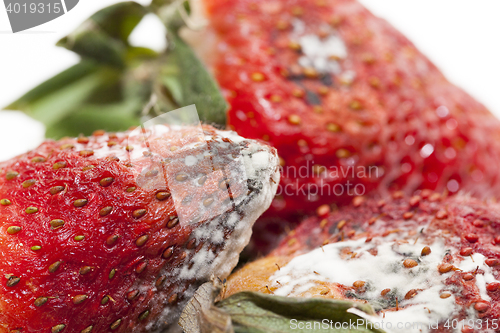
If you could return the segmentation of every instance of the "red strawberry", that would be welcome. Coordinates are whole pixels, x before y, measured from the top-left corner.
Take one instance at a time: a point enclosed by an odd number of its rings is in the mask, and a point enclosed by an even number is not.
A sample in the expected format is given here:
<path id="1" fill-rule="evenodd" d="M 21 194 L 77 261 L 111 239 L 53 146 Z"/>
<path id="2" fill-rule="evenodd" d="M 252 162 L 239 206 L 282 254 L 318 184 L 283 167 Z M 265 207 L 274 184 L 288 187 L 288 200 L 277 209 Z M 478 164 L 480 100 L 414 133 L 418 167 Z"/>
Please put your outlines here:
<path id="1" fill-rule="evenodd" d="M 234 133 L 218 131 L 211 127 L 176 127 L 156 126 L 142 136 L 140 131 L 115 135 L 98 132 L 91 137 L 46 142 L 34 151 L 0 164 L 0 332 L 163 332 L 168 327 L 175 328 L 180 311 L 200 284 L 214 276 L 222 278 L 230 273 L 250 236 L 253 222 L 270 204 L 278 181 L 276 150 L 251 140 L 245 140 Z"/>
<path id="2" fill-rule="evenodd" d="M 324 207 L 318 216 L 312 216 L 303 222 L 284 239 L 280 246 L 266 257 L 246 265 L 228 279 L 226 296 L 245 290 L 252 290 L 284 296 L 305 297 L 319 297 L 367 301 L 374 306 L 386 323 L 407 322 L 415 322 L 435 329 L 423 330 L 433 332 L 455 332 L 449 322 L 464 320 L 463 326 L 477 327 L 500 321 L 500 203 L 483 201 L 467 196 L 459 195 L 446 198 L 439 194 L 426 190 L 410 198 L 397 191 L 387 200 L 355 198 L 352 204 L 331 212 Z"/>
<path id="3" fill-rule="evenodd" d="M 500 122 L 481 104 L 447 80 L 433 64 L 409 41 L 385 21 L 374 16 L 355 0 L 204 0 L 211 26 L 199 48 L 208 53 L 201 54 L 211 66 L 231 105 L 228 124 L 241 135 L 265 140 L 278 149 L 284 169 L 279 194 L 267 215 L 285 217 L 302 212 L 311 212 L 320 205 L 334 200 L 338 203 L 348 202 L 352 196 L 377 191 L 384 193 L 389 189 L 411 193 L 416 189 L 447 190 L 454 193 L 462 189 L 478 194 L 499 194 L 497 165 L 500 161 Z"/>

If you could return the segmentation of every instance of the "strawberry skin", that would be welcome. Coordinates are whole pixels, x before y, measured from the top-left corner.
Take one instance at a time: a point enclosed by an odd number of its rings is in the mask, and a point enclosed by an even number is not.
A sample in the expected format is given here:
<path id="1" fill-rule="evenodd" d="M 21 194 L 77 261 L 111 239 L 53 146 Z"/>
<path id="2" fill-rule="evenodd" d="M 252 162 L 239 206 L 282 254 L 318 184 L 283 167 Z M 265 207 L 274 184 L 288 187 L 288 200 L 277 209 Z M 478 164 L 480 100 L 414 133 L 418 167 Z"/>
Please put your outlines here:
<path id="1" fill-rule="evenodd" d="M 479 195 L 500 195 L 496 166 L 500 161 L 500 123 L 485 107 L 459 88 L 450 83 L 430 61 L 409 41 L 385 21 L 374 16 L 359 3 L 352 0 L 295 0 L 291 1 L 243 0 L 204 0 L 211 26 L 200 49 L 212 51 L 201 55 L 212 68 L 230 103 L 229 125 L 241 135 L 265 140 L 278 149 L 283 169 L 281 188 L 266 216 L 284 218 L 311 212 L 319 206 L 335 199 L 337 203 L 348 203 L 353 195 L 367 194 L 372 191 L 402 190 L 410 194 L 416 189 L 448 190 L 451 194 L 463 189 Z"/>
<path id="2" fill-rule="evenodd" d="M 97 132 L 91 137 L 46 142 L 34 151 L 0 164 L 0 332 L 162 332 L 175 328 L 180 311 L 199 285 L 215 277 L 223 278 L 230 273 L 250 236 L 253 223 L 270 204 L 279 180 L 277 155 L 275 149 L 251 140 L 246 140 L 231 132 L 218 131 L 211 127 L 168 127 L 160 125 L 143 134 L 138 130 L 130 133 L 112 134 Z"/>

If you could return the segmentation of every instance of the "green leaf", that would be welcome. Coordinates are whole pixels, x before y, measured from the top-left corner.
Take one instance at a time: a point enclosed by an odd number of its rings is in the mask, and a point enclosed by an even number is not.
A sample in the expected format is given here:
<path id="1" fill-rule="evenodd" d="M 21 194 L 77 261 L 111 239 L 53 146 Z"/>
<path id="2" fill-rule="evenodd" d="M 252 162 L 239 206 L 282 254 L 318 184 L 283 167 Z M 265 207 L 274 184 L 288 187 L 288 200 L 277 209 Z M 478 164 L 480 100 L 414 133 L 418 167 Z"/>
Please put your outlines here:
<path id="1" fill-rule="evenodd" d="M 45 124 L 48 128 L 68 116 L 73 110 L 87 101 L 98 96 L 97 92 L 115 86 L 120 79 L 120 73 L 114 69 L 92 65 L 86 62 L 82 63 L 72 67 L 53 78 L 41 84 L 7 107 L 8 108 L 22 111 Z M 108 95 L 107 98 L 116 98 L 116 96 Z"/>
<path id="2" fill-rule="evenodd" d="M 151 7 L 155 8 L 159 8 L 163 7 L 168 6 L 177 1 L 178 0 L 152 0 L 151 5 Z"/>
<path id="3" fill-rule="evenodd" d="M 4 108 L 5 109 L 27 111 L 33 103 L 46 96 L 52 94 L 65 87 L 83 78 L 84 77 L 96 72 L 100 68 L 94 62 L 88 61 L 83 61 L 69 68 L 31 90 L 14 102 Z"/>
<path id="4" fill-rule="evenodd" d="M 148 48 L 142 47 L 129 47 L 127 51 L 126 58 L 127 63 L 131 63 L 136 60 L 150 60 L 158 57 L 159 55 L 157 52 Z"/>
<path id="5" fill-rule="evenodd" d="M 111 132 L 125 131 L 131 127 L 140 125 L 139 113 L 143 105 L 143 100 L 135 99 L 119 103 L 104 105 L 82 105 L 72 110 L 67 116 L 51 126 L 47 127 L 46 136 L 53 139 L 59 139 L 66 136 L 75 137 L 80 134 L 89 135 L 96 130 L 101 129 Z"/>
<path id="6" fill-rule="evenodd" d="M 151 10 L 157 14 L 157 15 L 167 28 L 169 32 L 177 34 L 180 28 L 187 25 L 186 24 L 189 19 L 189 15 L 191 14 L 190 1 L 188 0 L 153 0 L 150 6 Z"/>
<path id="7" fill-rule="evenodd" d="M 382 332 L 376 325 L 369 323 L 357 315 L 347 311 L 348 309 L 355 308 L 364 312 L 369 315 L 374 313 L 370 305 L 348 301 L 317 298 L 291 298 L 252 292 L 240 292 L 216 304 L 217 307 L 231 316 L 233 326 L 235 333 L 281 333 L 304 332 L 312 333 L 321 332 L 356 332 L 360 333 L 377 332 Z M 350 326 L 351 323 L 357 323 L 361 324 Z"/>
<path id="8" fill-rule="evenodd" d="M 56 45 L 64 47 L 86 58 L 92 59 L 100 63 L 122 68 L 126 65 L 126 61 L 129 54 L 130 46 L 128 42 L 128 38 L 133 30 L 147 13 L 147 9 L 141 5 L 135 2 L 130 1 L 116 4 L 103 9 L 94 14 L 73 32 L 59 41 Z"/>
<path id="9" fill-rule="evenodd" d="M 178 108 L 190 105 L 195 104 L 202 122 L 222 125 L 226 125 L 226 112 L 228 108 L 228 104 L 224 98 L 217 83 L 191 49 L 180 37 L 175 34 L 170 34 L 170 46 L 164 63 L 161 68 L 161 71 L 156 83 L 156 91 L 161 91 L 166 105 L 169 105 L 165 111 L 171 111 L 172 108 Z"/>
<path id="10" fill-rule="evenodd" d="M 94 91 L 98 90 L 99 87 L 105 86 L 115 79 L 114 73 L 105 71 L 100 71 L 91 74 L 49 95 L 33 104 L 29 113 L 34 118 L 41 121 L 48 126 L 52 125 L 61 119 L 70 112 L 72 109 L 80 104 L 90 97 Z"/>
<path id="11" fill-rule="evenodd" d="M 126 44 L 120 41 L 112 39 L 108 36 L 100 31 L 96 28 L 91 28 L 96 30 L 78 32 L 63 38 L 56 44 L 66 48 L 78 54 L 84 58 L 92 59 L 100 63 L 109 65 L 120 68 L 125 67 L 125 56 L 127 52 L 127 48 Z"/>
<path id="12" fill-rule="evenodd" d="M 147 13 L 147 9 L 139 3 L 132 1 L 118 3 L 105 8 L 92 15 L 90 19 L 91 20 L 98 25 L 101 30 L 112 38 L 126 42 L 131 33 L 145 15 Z"/>

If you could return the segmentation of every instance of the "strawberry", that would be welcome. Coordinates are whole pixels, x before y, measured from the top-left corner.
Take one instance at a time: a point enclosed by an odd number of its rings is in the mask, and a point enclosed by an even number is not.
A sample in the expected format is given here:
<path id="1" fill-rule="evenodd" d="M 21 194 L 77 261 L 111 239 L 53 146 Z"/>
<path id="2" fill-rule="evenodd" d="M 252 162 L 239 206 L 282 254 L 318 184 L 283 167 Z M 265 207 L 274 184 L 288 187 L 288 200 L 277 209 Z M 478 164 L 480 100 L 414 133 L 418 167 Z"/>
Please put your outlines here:
<path id="1" fill-rule="evenodd" d="M 35 150 L 0 164 L 0 332 L 163 332 L 167 329 L 174 329 L 180 312 L 198 286 L 214 277 L 223 278 L 228 275 L 238 260 L 239 254 L 249 239 L 253 222 L 269 206 L 279 181 L 276 151 L 266 145 L 206 126 L 201 127 L 156 125 L 147 130 L 115 134 L 96 132 L 93 136 L 45 142 Z"/>
<path id="2" fill-rule="evenodd" d="M 345 240 L 352 238 L 386 236 L 391 231 L 418 235 L 424 225 L 429 232 L 421 234 L 422 237 L 435 238 L 435 232 L 442 233 L 449 243 L 458 248 L 465 247 L 472 247 L 485 255 L 500 256 L 500 225 L 496 222 L 500 216 L 500 205 L 495 202 L 483 201 L 464 195 L 446 197 L 441 194 L 426 189 L 411 197 L 407 197 L 401 192 L 395 192 L 386 199 L 380 200 L 361 197 L 355 197 L 350 205 L 339 209 L 332 209 L 327 205 L 319 207 L 314 215 L 304 220 L 293 232 L 288 235 L 272 253 L 280 255 L 308 251 L 329 243 Z M 478 238 L 472 241 L 470 235 Z"/>
<path id="3" fill-rule="evenodd" d="M 416 189 L 447 190 L 452 193 L 464 190 L 481 195 L 500 195 L 496 166 L 500 161 L 500 123 L 485 107 L 459 88 L 450 83 L 432 63 L 409 41 L 385 21 L 376 17 L 356 1 L 350 0 L 204 0 L 210 26 L 203 36 L 195 41 L 201 55 L 212 69 L 230 104 L 228 125 L 242 136 L 266 140 L 278 150 L 283 168 L 281 186 L 267 216 L 285 218 L 311 212 L 319 206 L 334 200 L 340 204 L 349 202 L 353 196 L 376 192 L 384 194 L 389 190 L 402 190 L 410 194 Z"/>
<path id="4" fill-rule="evenodd" d="M 385 200 L 367 199 L 356 196 L 351 204 L 332 211 L 323 206 L 317 214 L 305 220 L 283 240 L 279 247 L 266 257 L 249 264 L 229 277 L 226 289 L 226 297 L 243 290 L 251 290 L 284 296 L 305 297 L 320 297 L 368 302 L 383 316 L 385 322 L 404 322 L 408 320 L 426 326 L 432 332 L 452 332 L 451 320 L 462 321 L 464 330 L 500 320 L 500 204 L 493 201 L 482 201 L 469 196 L 459 195 L 447 197 L 425 189 L 413 197 L 407 197 L 401 192 L 396 192 Z"/>

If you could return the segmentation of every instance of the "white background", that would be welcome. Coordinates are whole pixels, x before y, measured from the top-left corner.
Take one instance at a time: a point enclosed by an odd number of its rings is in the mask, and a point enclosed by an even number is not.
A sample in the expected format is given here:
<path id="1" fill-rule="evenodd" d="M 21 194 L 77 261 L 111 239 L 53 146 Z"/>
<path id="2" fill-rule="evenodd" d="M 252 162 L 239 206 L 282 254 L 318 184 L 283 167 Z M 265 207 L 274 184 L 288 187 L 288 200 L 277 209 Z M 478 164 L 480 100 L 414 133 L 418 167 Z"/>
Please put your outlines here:
<path id="1" fill-rule="evenodd" d="M 491 111 L 500 117 L 500 22 L 498 18 L 500 11 L 500 0 L 360 0 L 377 15 L 385 18 L 412 40 L 430 59 L 438 65 L 451 81 L 461 86 L 489 107 Z M 77 62 L 78 58 L 73 53 L 54 46 L 57 40 L 69 33 L 94 12 L 120 0 L 80 0 L 77 6 L 65 15 L 55 20 L 21 33 L 12 34 L 5 9 L 0 2 L 0 107 L 9 103 L 34 86 Z M 142 27 L 143 34 L 136 34 L 134 40 L 145 45 L 158 44 L 163 34 L 159 26 L 152 21 Z M 16 120 L 16 117 L 5 117 L 5 113 L 0 112 L 0 141 L 7 137 L 12 138 L 13 132 L 18 133 L 16 126 L 20 122 L 24 124 L 26 119 Z M 20 150 L 30 148 L 19 141 L 18 145 Z M 151 0 L 138 0 L 139 3 L 148 4 Z M 28 127 L 24 127 L 24 134 Z"/>

